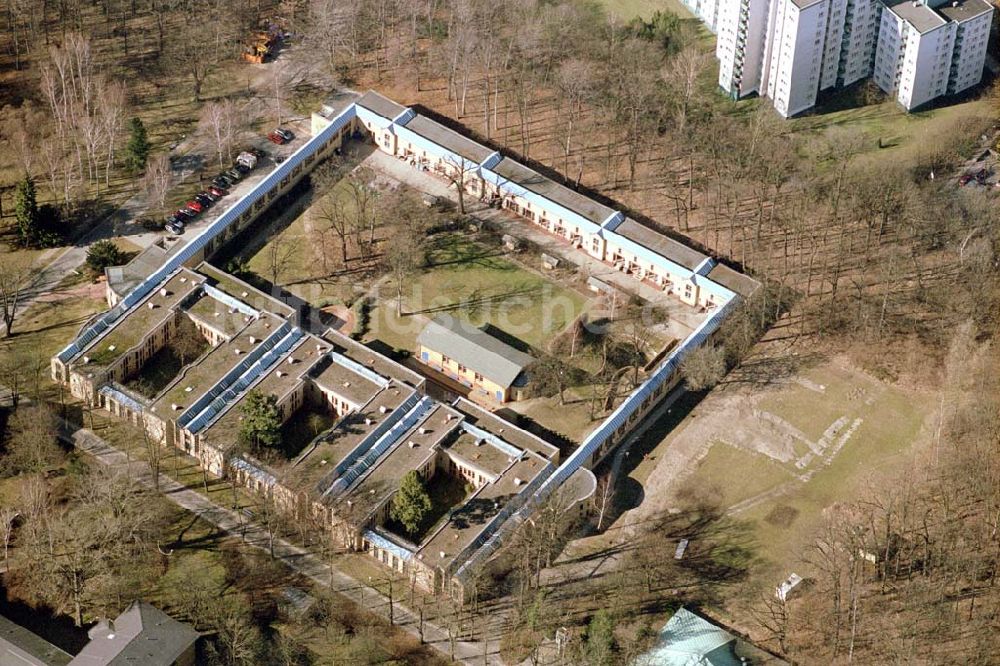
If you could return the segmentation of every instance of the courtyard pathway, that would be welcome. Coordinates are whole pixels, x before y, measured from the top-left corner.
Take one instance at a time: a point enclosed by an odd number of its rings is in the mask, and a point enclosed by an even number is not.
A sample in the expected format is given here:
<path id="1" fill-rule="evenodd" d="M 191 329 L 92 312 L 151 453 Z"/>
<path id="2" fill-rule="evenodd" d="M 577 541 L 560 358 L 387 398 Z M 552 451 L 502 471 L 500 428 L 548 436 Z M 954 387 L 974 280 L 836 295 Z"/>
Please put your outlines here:
<path id="1" fill-rule="evenodd" d="M 513 236 L 531 241 L 544 252 L 576 266 L 586 275 L 595 277 L 616 287 L 626 293 L 636 294 L 646 301 L 657 305 L 668 313 L 670 319 L 659 327 L 666 334 L 677 339 L 685 339 L 707 315 L 698 311 L 648 284 L 623 273 L 579 250 L 575 249 L 564 242 L 534 225 L 510 213 L 490 207 L 469 194 L 465 199 L 466 213 L 475 219 L 491 222 Z M 404 161 L 376 149 L 361 163 L 418 191 L 457 202 L 457 192 L 445 181 L 427 172 L 417 170 Z"/>
<path id="2" fill-rule="evenodd" d="M 297 572 L 347 598 L 366 610 L 388 619 L 389 611 L 389 599 L 375 588 L 361 583 L 306 550 L 277 537 L 274 541 L 274 556 Z M 266 529 L 255 523 L 249 523 L 234 511 L 218 505 L 199 493 L 186 487 L 160 473 L 160 491 L 167 499 L 229 534 L 243 539 L 247 544 L 265 551 L 269 550 L 269 537 Z M 105 465 L 123 467 L 129 464 L 126 454 L 87 429 L 79 429 L 68 425 L 66 435 L 76 447 L 88 453 Z M 483 657 L 484 647 L 481 641 L 455 641 L 455 660 L 471 665 L 501 665 L 498 641 L 490 640 L 486 646 L 487 656 Z M 424 641 L 444 655 L 450 655 L 450 642 L 447 630 L 431 622 L 424 620 Z M 419 616 L 397 600 L 394 604 L 394 625 L 419 639 Z M 132 469 L 139 481 L 148 487 L 154 487 L 152 469 L 144 462 L 132 460 Z"/>

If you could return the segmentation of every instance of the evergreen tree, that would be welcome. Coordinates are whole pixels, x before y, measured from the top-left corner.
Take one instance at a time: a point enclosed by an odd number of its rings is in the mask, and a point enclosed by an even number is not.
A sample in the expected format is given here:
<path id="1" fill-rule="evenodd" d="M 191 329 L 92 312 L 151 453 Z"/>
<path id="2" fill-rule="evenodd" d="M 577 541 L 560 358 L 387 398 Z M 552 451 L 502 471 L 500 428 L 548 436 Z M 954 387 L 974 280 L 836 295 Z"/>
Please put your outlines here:
<path id="1" fill-rule="evenodd" d="M 280 443 L 281 418 L 276 396 L 263 394 L 255 390 L 249 393 L 242 408 L 243 418 L 239 435 L 239 440 L 241 444 L 255 450 L 266 448 L 276 448 Z"/>
<path id="2" fill-rule="evenodd" d="M 96 242 L 92 244 L 87 253 L 86 260 L 87 265 L 94 273 L 101 273 L 106 267 L 113 266 L 118 266 L 126 263 L 127 255 L 110 240 L 104 239 Z"/>
<path id="3" fill-rule="evenodd" d="M 596 612 L 588 625 L 586 633 L 586 651 L 590 666 L 610 666 L 614 661 L 615 638 L 614 633 L 614 621 L 608 612 L 602 609 Z"/>
<path id="4" fill-rule="evenodd" d="M 392 519 L 401 523 L 409 536 L 414 534 L 427 514 L 432 509 L 432 502 L 419 475 L 414 469 L 406 473 L 401 481 L 399 491 L 394 495 L 390 509 L 390 515 Z"/>
<path id="5" fill-rule="evenodd" d="M 15 214 L 18 238 L 21 245 L 26 247 L 36 245 L 40 236 L 39 219 L 39 212 L 35 185 L 33 179 L 27 175 L 18 183 L 15 193 Z"/>
<path id="6" fill-rule="evenodd" d="M 126 163 L 129 169 L 135 173 L 144 169 L 151 149 L 147 134 L 146 128 L 140 118 L 134 116 L 129 123 L 129 139 L 126 145 L 125 153 Z"/>

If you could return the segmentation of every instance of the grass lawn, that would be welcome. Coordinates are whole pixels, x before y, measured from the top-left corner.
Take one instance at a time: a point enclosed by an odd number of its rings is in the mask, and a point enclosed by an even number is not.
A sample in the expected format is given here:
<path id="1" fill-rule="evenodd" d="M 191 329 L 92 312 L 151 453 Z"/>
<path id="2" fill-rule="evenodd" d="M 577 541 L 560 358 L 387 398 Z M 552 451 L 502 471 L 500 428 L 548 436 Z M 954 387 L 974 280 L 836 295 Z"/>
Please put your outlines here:
<path id="1" fill-rule="evenodd" d="M 280 433 L 280 452 L 284 458 L 290 460 L 296 456 L 320 433 L 332 427 L 337 418 L 327 409 L 306 403 L 304 406 L 295 412 L 282 426 Z"/>
<path id="2" fill-rule="evenodd" d="M 370 337 L 379 339 L 395 347 L 414 350 L 416 338 L 426 320 L 445 313 L 463 317 L 479 326 L 488 324 L 527 346 L 542 350 L 550 338 L 562 330 L 584 310 L 588 299 L 577 292 L 562 288 L 506 259 L 499 251 L 479 244 L 462 234 L 443 234 L 432 238 L 427 253 L 427 266 L 403 287 L 404 316 L 401 320 L 395 316 L 394 306 L 386 302 L 373 313 Z M 395 298 L 394 285 L 387 284 L 383 295 Z"/>
<path id="3" fill-rule="evenodd" d="M 917 439 L 925 416 L 930 408 L 928 397 L 877 383 L 860 374 L 825 366 L 808 374 L 821 381 L 832 393 L 825 398 L 851 419 L 862 418 L 863 422 L 828 466 L 815 461 L 808 467 L 815 472 L 811 479 L 795 486 L 790 492 L 767 500 L 735 517 L 752 529 L 761 563 L 758 574 L 771 583 L 787 575 L 793 567 L 804 568 L 799 557 L 821 523 L 824 509 L 836 503 L 853 501 L 863 490 L 871 472 L 896 465 Z M 777 479 L 773 466 L 752 465 L 748 462 L 724 465 L 708 460 L 696 473 L 696 477 L 715 484 L 727 494 L 732 487 L 763 488 Z M 877 392 L 868 392 L 867 397 L 875 396 L 869 406 L 864 395 L 851 399 L 838 396 L 836 388 L 846 377 L 860 384 L 873 384 Z M 799 388 L 798 393 L 815 393 L 807 388 Z M 817 399 L 809 397 L 805 404 Z"/>
<path id="4" fill-rule="evenodd" d="M 343 302 L 352 296 L 353 281 L 347 277 L 342 280 L 328 279 L 327 275 L 337 269 L 333 266 L 324 271 L 323 255 L 319 242 L 321 232 L 330 228 L 330 223 L 319 219 L 320 211 L 326 206 L 331 205 L 350 211 L 347 215 L 353 215 L 356 208 L 350 195 L 350 189 L 346 181 L 341 180 L 286 227 L 270 239 L 248 262 L 249 268 L 264 279 L 270 281 L 276 276 L 272 268 L 279 265 L 276 282 L 292 293 L 317 306 Z"/>
<path id="5" fill-rule="evenodd" d="M 837 128 L 854 129 L 863 132 L 867 140 L 865 159 L 875 163 L 888 161 L 910 163 L 922 151 L 934 148 L 939 140 L 955 132 L 959 123 L 972 118 L 991 118 L 995 115 L 988 100 L 980 99 L 950 103 L 942 102 L 943 106 L 906 114 L 893 100 L 867 105 L 850 97 L 852 89 L 848 89 L 843 100 L 835 98 L 817 108 L 817 112 L 787 121 L 790 129 L 797 134 L 821 137 L 828 131 Z M 885 147 L 877 148 L 880 139 Z"/>
<path id="6" fill-rule="evenodd" d="M 865 400 L 883 389 L 881 385 L 863 375 L 840 368 L 825 366 L 802 372 L 802 376 L 818 385 L 823 386 L 824 390 L 820 392 L 795 384 L 772 393 L 761 401 L 760 407 L 780 417 L 801 431 L 812 441 L 818 441 L 826 429 L 842 416 L 848 415 L 856 408 L 864 405 Z"/>
<path id="7" fill-rule="evenodd" d="M 29 358 L 32 363 L 36 360 L 45 367 L 40 379 L 55 392 L 55 385 L 49 380 L 48 359 L 64 347 L 74 338 L 81 326 L 92 316 L 107 309 L 105 300 L 82 293 L 61 300 L 32 303 L 14 322 L 14 335 L 9 338 L 0 338 L 0 359 L 14 353 L 26 362 Z M 77 276 L 70 276 L 76 281 Z"/>
<path id="8" fill-rule="evenodd" d="M 794 475 L 780 464 L 761 454 L 736 448 L 721 442 L 713 442 L 708 453 L 700 463 L 693 477 L 695 483 L 713 485 L 719 496 L 721 507 L 726 508 L 765 492 L 794 479 Z M 739 475 L 723 484 L 715 480 L 728 478 L 733 470 L 739 470 Z"/>
<path id="9" fill-rule="evenodd" d="M 505 406 L 530 418 L 552 432 L 562 435 L 578 443 L 599 424 L 600 419 L 591 421 L 589 397 L 578 396 L 575 389 L 568 389 L 565 393 L 566 404 L 560 405 L 558 396 L 534 398 L 509 404 Z M 587 389 L 579 389 L 583 395 L 587 395 Z"/>
<path id="10" fill-rule="evenodd" d="M 649 18 L 655 11 L 666 11 L 676 14 L 682 18 L 693 18 L 692 13 L 677 0 L 600 0 L 599 4 L 603 6 L 607 12 L 615 14 L 626 21 L 638 16 L 644 18 Z"/>

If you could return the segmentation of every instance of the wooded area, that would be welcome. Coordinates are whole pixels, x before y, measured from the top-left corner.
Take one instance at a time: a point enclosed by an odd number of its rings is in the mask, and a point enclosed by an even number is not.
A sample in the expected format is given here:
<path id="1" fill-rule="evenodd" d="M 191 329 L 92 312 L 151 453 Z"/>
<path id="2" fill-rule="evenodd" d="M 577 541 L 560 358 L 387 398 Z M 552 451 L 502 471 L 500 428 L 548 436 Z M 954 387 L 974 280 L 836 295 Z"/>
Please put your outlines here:
<path id="1" fill-rule="evenodd" d="M 918 375 L 941 387 L 941 419 L 931 449 L 917 453 L 910 473 L 882 479 L 868 493 L 829 512 L 829 524 L 803 558 L 824 575 L 787 605 L 767 594 L 742 612 L 772 647 L 808 663 L 910 661 L 984 663 L 996 652 L 1000 596 L 995 579 L 1000 560 L 1000 406 L 995 374 L 1000 361 L 991 345 L 1000 312 L 1000 218 L 993 193 L 956 187 L 950 175 L 993 136 L 995 115 L 961 117 L 907 152 L 883 152 L 881 137 L 850 125 L 803 133 L 752 101 L 733 104 L 715 91 L 715 62 L 698 26 L 668 13 L 626 23 L 585 2 L 526 0 L 372 0 L 263 3 L 206 1 L 7 1 L 0 40 L 1 130 L 8 157 L 1 170 L 5 190 L 30 175 L 44 203 L 57 207 L 66 224 L 85 226 L 108 197 L 142 189 L 163 209 L 169 187 L 168 142 L 200 121 L 220 164 L 231 156 L 241 120 L 233 102 L 244 76 L 236 59 L 247 33 L 266 16 L 281 16 L 301 47 L 287 52 L 297 65 L 337 75 L 346 87 L 374 87 L 463 124 L 479 137 L 563 177 L 564 182 L 617 200 L 647 224 L 688 237 L 767 283 L 762 298 L 727 333 L 733 360 L 750 351 L 759 323 L 783 315 L 778 325 L 788 337 L 847 350 L 868 370 L 890 380 Z M 672 585 L 707 603 L 719 598 L 720 581 L 736 577 L 744 554 L 714 532 L 696 570 L 677 571 L 652 544 L 592 593 L 616 618 L 657 608 L 658 593 Z M 543 634 L 560 621 L 585 621 L 567 601 L 574 587 L 546 598 L 539 575 L 557 540 L 545 513 L 519 542 L 512 586 L 518 618 L 509 629 Z M 25 549 L 107 536 L 59 530 L 79 519 L 75 512 L 107 510 L 91 494 L 104 487 L 112 499 L 131 487 L 119 479 L 99 479 L 89 491 L 68 483 L 73 509 L 39 491 L 20 505 L 26 527 L 17 543 Z M 91 561 L 67 563 L 53 557 L 38 593 L 41 599 L 79 611 L 84 599 L 98 609 L 121 588 L 56 587 Z M 636 653 L 615 647 L 604 615 L 579 647 L 581 663 L 616 663 Z M 5 260 L 0 269 L 0 303 L 9 311 L 30 268 Z M 151 117 L 149 160 L 136 161 L 128 127 L 133 116 Z M 126 511 L 113 523 L 154 559 L 155 537 L 137 530 Z M 347 261 L 347 232 L 329 240 L 331 256 Z M 698 373 L 717 379 L 720 361 L 705 351 Z M 116 566 L 136 555 L 115 550 L 100 566 Z M 3 459 L 7 465 L 40 465 L 15 451 Z M 366 252 L 361 224 L 350 251 Z M 177 105 L 183 120 L 150 110 Z M 398 292 L 409 268 L 393 265 Z M 331 228 L 348 223 L 329 210 Z M 50 520 L 33 518 L 54 505 Z"/>

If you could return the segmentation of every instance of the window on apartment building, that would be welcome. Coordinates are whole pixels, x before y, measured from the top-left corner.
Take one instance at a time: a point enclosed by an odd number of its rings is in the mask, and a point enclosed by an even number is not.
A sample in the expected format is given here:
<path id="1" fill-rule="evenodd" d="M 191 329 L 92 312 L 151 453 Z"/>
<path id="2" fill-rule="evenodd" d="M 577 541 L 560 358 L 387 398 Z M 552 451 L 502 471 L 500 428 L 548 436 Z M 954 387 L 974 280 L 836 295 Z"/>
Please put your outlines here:
<path id="1" fill-rule="evenodd" d="M 461 364 L 457 364 L 458 372 L 463 373 L 467 372 L 467 368 L 463 365 Z"/>
<path id="2" fill-rule="evenodd" d="M 445 364 L 449 364 L 451 361 L 451 359 L 445 355 L 442 355 L 442 363 Z"/>
<path id="3" fill-rule="evenodd" d="M 485 379 L 484 378 L 482 374 L 478 372 L 477 371 L 474 375 L 475 381 L 480 382 L 481 382 Z"/>

